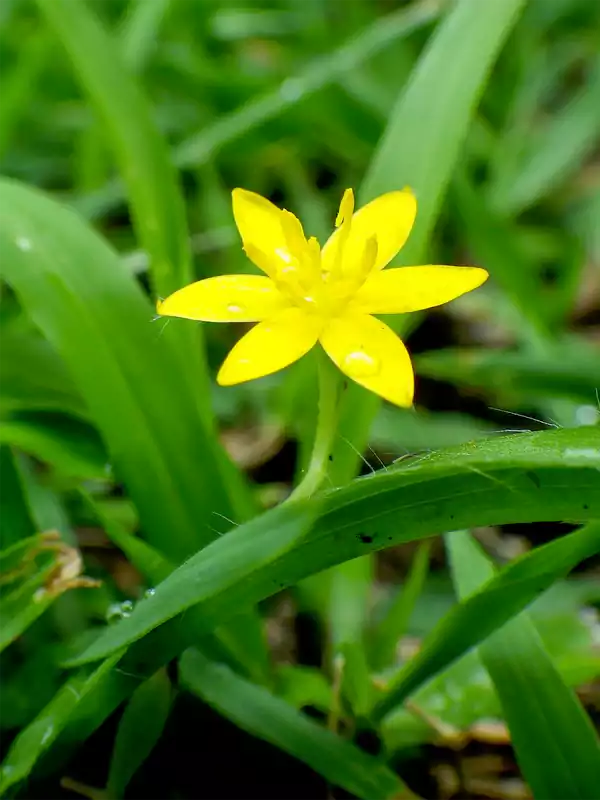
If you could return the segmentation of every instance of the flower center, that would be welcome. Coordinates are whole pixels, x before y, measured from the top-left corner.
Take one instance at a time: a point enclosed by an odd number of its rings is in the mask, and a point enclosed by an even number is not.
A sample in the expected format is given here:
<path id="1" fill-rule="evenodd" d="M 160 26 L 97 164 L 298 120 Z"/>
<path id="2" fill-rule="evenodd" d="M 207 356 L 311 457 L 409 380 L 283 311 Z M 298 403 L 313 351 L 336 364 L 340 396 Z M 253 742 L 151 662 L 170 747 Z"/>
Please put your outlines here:
<path id="1" fill-rule="evenodd" d="M 377 254 L 377 243 L 374 237 L 366 239 L 357 266 L 353 267 L 351 272 L 345 269 L 345 253 L 349 246 L 356 246 L 356 242 L 350 243 L 350 237 L 354 207 L 354 198 L 351 189 L 344 193 L 336 221 L 336 232 L 327 246 L 331 257 L 327 259 L 328 269 L 324 270 L 321 250 L 317 238 L 306 239 L 300 222 L 295 216 L 282 210 L 280 220 L 287 247 L 285 250 L 277 250 L 278 264 L 274 279 L 280 288 L 297 307 L 326 319 L 340 315 L 366 279 L 375 262 Z"/>

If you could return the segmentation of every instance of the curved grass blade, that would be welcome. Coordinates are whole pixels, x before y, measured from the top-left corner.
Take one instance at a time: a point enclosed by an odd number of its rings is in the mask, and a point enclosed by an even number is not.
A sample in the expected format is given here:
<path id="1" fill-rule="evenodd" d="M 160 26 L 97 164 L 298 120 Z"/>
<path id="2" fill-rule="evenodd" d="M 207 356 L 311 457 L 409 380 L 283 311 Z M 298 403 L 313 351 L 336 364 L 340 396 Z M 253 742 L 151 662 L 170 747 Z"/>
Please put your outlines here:
<path id="1" fill-rule="evenodd" d="M 194 556 L 161 583 L 152 597 L 141 601 L 131 616 L 109 629 L 73 664 L 100 658 L 138 639 L 191 606 L 202 603 L 204 625 L 212 628 L 244 605 L 265 598 L 311 574 L 375 550 L 460 527 L 540 520 L 584 519 L 600 515 L 600 428 L 583 428 L 508 436 L 442 451 L 358 481 L 345 488 L 324 494 L 318 510 L 314 500 L 287 504 L 234 529 Z M 309 532 L 310 513 L 316 516 Z"/>
<path id="2" fill-rule="evenodd" d="M 239 677 L 224 665 L 212 662 L 195 649 L 189 649 L 183 655 L 180 664 L 182 682 L 187 688 L 241 728 L 295 756 L 321 775 L 329 782 L 364 800 L 375 798 L 409 797 L 397 776 L 382 762 L 314 722 L 286 702 L 267 691 Z"/>
<path id="3" fill-rule="evenodd" d="M 165 725 L 170 711 L 172 695 L 171 683 L 164 669 L 160 669 L 153 676 L 138 687 L 133 694 L 121 718 L 117 732 L 109 770 L 107 789 L 109 797 L 119 798 L 124 796 L 125 790 L 134 774 L 147 758 L 160 737 Z"/>
<path id="4" fill-rule="evenodd" d="M 214 537 L 212 511 L 234 516 L 221 476 L 223 456 L 211 432 L 200 419 L 187 382 L 172 351 L 152 321 L 152 308 L 133 278 L 124 271 L 114 251 L 71 212 L 38 192 L 6 180 L 0 182 L 2 213 L 0 220 L 1 271 L 5 280 L 13 288 L 25 310 L 62 357 L 88 407 L 113 459 L 115 473 L 124 481 L 139 510 L 144 532 L 155 547 L 178 562 Z"/>
<path id="5" fill-rule="evenodd" d="M 516 436 L 513 441 L 495 442 L 496 457 L 503 467 L 490 471 L 486 479 L 473 482 L 491 454 L 489 447 L 480 461 L 471 460 L 471 469 L 456 467 L 457 449 L 437 457 L 443 474 L 424 479 L 421 464 L 415 464 L 404 487 L 398 486 L 395 498 L 389 474 L 365 479 L 327 497 L 314 525 L 315 503 L 281 507 L 225 536 L 191 560 L 191 575 L 181 568 L 156 589 L 156 595 L 169 601 L 176 581 L 187 596 L 173 598 L 189 610 L 161 626 L 160 614 L 152 612 L 149 626 L 160 625 L 134 645 L 74 714 L 59 743 L 67 751 L 88 737 L 137 684 L 196 642 L 203 631 L 208 632 L 239 612 L 239 608 L 273 594 L 285 586 L 364 552 L 428 535 L 447 528 L 450 514 L 460 524 L 469 519 L 471 526 L 495 522 L 565 519 L 584 512 L 600 519 L 600 488 L 596 463 L 584 454 L 578 468 L 568 452 L 589 443 L 576 430 Z M 498 613 L 493 624 L 499 627 L 581 560 L 600 549 L 600 523 L 592 523 L 583 530 L 537 550 L 503 570 L 495 580 L 490 599 L 467 601 Z M 406 691 L 391 703 L 392 707 L 491 633 L 486 627 L 473 630 L 460 646 L 450 652 L 443 641 L 429 648 L 431 656 L 418 675 L 407 676 Z M 544 488 L 537 506 L 531 507 L 531 490 L 515 491 L 517 478 L 527 485 L 532 481 L 526 475 L 534 474 Z M 122 630 L 123 621 L 114 629 L 112 639 L 128 643 L 140 634 Z M 12 768 L 24 754 L 18 737 L 5 762 Z M 371 542 L 362 541 L 359 534 L 380 529 Z M 518 605 L 507 602 L 522 583 Z M 539 468 L 544 441 L 547 446 L 545 469 Z M 376 490 L 382 477 L 391 496 Z M 27 757 L 30 770 L 43 750 Z M 380 496 L 383 502 L 380 516 L 372 513 Z M 138 624 L 142 602 L 131 617 Z M 513 445 L 525 445 L 520 460 Z M 453 496 L 466 481 L 465 495 Z M 398 531 L 398 518 L 405 520 L 406 527 Z M 111 647 L 110 638 L 101 643 L 104 650 Z M 431 512 L 426 520 L 421 519 L 426 508 Z M 95 658 L 92 648 L 83 657 Z M 481 622 L 481 613 L 476 611 L 474 617 Z M 32 734 L 25 728 L 25 741 Z M 348 514 L 340 516 L 346 505 Z"/>
<path id="6" fill-rule="evenodd" d="M 213 634 L 198 640 L 198 645 L 209 654 L 216 652 L 223 661 L 234 665 L 236 669 L 246 674 L 258 683 L 268 683 L 270 676 L 270 665 L 262 629 L 262 623 L 258 615 L 250 611 L 242 611 L 233 619 L 218 627 Z M 94 516 L 98 518 L 109 539 L 124 552 L 127 558 L 153 586 L 158 584 L 174 571 L 176 566 L 149 544 L 125 530 L 119 523 L 107 516 L 85 491 L 81 490 L 80 495 Z"/>
<path id="7" fill-rule="evenodd" d="M 567 687 L 550 657 L 533 622 L 527 613 L 520 613 L 478 646 L 479 654 L 495 685 L 510 732 L 517 759 L 537 800 L 560 800 L 567 797 L 576 800 L 595 800 L 600 786 L 600 745 L 590 720 L 572 690 Z M 495 579 L 496 572 L 491 562 L 467 532 L 460 531 L 448 535 L 448 546 L 454 579 L 460 597 L 463 602 Z M 596 523 L 596 534 L 600 541 L 600 523 Z"/>

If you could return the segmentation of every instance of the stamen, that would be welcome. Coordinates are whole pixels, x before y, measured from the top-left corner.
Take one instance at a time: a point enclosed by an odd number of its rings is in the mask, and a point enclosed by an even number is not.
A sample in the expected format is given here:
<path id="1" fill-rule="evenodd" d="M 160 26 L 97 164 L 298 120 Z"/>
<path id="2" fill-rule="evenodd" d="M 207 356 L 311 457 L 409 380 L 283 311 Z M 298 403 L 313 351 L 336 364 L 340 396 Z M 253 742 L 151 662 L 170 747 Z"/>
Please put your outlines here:
<path id="1" fill-rule="evenodd" d="M 310 237 L 307 244 L 307 261 L 308 271 L 312 281 L 320 281 L 321 277 L 321 251 L 319 242 L 316 237 Z"/>
<path id="2" fill-rule="evenodd" d="M 354 212 L 354 197 L 352 189 L 347 189 L 344 193 L 336 220 L 337 232 L 335 238 L 335 254 L 333 260 L 334 267 L 333 268 L 334 273 L 340 275 L 343 269 L 343 257 L 344 249 L 350 233 L 352 217 Z"/>
<path id="3" fill-rule="evenodd" d="M 302 261 L 306 257 L 307 251 L 307 244 L 305 235 L 301 223 L 295 215 L 285 210 L 281 211 L 281 224 L 286 241 L 292 257 L 295 257 L 298 261 Z"/>
<path id="4" fill-rule="evenodd" d="M 243 248 L 249 259 L 273 280 L 277 279 L 277 263 L 267 254 L 249 242 L 245 242 Z"/>
<path id="5" fill-rule="evenodd" d="M 376 236 L 374 235 L 367 239 L 359 262 L 359 267 L 356 276 L 356 288 L 358 289 L 364 282 L 373 268 L 377 258 L 378 246 Z"/>
<path id="6" fill-rule="evenodd" d="M 352 189 L 346 189 L 342 198 L 335 224 L 337 228 L 345 222 L 349 222 L 354 212 L 354 197 Z"/>

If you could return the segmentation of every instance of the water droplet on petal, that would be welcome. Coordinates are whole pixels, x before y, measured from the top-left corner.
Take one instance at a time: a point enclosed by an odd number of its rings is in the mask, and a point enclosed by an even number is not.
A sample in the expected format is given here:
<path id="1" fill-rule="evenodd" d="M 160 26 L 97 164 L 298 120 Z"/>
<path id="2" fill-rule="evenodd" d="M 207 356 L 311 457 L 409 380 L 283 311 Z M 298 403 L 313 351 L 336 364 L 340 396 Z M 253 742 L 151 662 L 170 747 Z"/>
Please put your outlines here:
<path id="1" fill-rule="evenodd" d="M 353 378 L 364 378 L 376 376 L 380 369 L 380 361 L 361 350 L 351 352 L 344 358 L 342 366 L 349 376 Z"/>
<path id="2" fill-rule="evenodd" d="M 228 305 L 227 306 L 227 311 L 233 314 L 238 314 L 243 313 L 244 309 L 244 307 L 237 304 L 230 304 Z"/>

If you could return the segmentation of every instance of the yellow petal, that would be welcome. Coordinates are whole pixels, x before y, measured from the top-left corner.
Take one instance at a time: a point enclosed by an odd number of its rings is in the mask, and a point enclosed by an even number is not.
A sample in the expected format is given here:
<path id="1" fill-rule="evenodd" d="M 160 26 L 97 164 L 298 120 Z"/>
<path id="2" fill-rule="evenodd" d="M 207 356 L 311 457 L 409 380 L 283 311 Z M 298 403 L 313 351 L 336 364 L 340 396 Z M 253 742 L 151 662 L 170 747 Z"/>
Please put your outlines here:
<path id="1" fill-rule="evenodd" d="M 365 312 L 375 314 L 392 314 L 410 312 L 437 306 L 450 301 L 461 295 L 478 287 L 488 278 L 487 270 L 475 267 L 433 266 L 415 266 L 386 270 L 370 275 L 354 297 L 353 304 Z"/>
<path id="2" fill-rule="evenodd" d="M 260 323 L 248 332 L 232 349 L 222 366 L 217 377 L 218 384 L 230 385 L 258 378 L 275 372 L 296 361 L 312 348 L 317 341 L 322 326 L 320 321 L 297 308 L 289 308 L 274 317 Z"/>
<path id="3" fill-rule="evenodd" d="M 161 315 L 216 322 L 250 322 L 259 321 L 272 316 L 290 304 L 269 278 L 256 275 L 224 275 L 199 281 L 182 288 L 157 304 L 157 311 Z"/>
<path id="4" fill-rule="evenodd" d="M 259 250 L 268 260 L 272 259 L 276 269 L 278 264 L 289 264 L 292 260 L 292 256 L 282 223 L 282 211 L 265 198 L 255 193 L 237 187 L 232 193 L 233 212 L 236 223 L 248 256 L 261 269 L 266 271 L 264 259 L 258 261 L 254 261 L 254 253 Z M 268 270 L 268 274 L 272 274 L 272 270 Z"/>
<path id="5" fill-rule="evenodd" d="M 330 357 L 345 374 L 356 382 L 394 404 L 406 407 L 411 405 L 414 392 L 414 375 L 409 355 L 403 343 L 389 327 L 379 320 L 366 314 L 349 313 L 331 321 L 322 333 L 320 340 L 323 347 Z"/>
<path id="6" fill-rule="evenodd" d="M 409 189 L 393 192 L 382 195 L 358 210 L 352 217 L 350 230 L 344 246 L 343 259 L 343 271 L 350 276 L 360 268 L 360 257 L 364 250 L 365 243 L 369 238 L 374 236 L 377 242 L 377 258 L 373 269 L 380 269 L 390 262 L 407 240 L 415 219 L 417 206 L 415 196 Z M 336 243 L 343 231 L 343 227 L 336 229 L 323 248 L 323 269 L 328 272 L 334 270 L 337 247 Z"/>

